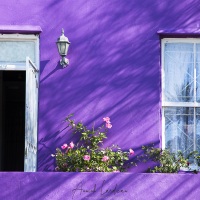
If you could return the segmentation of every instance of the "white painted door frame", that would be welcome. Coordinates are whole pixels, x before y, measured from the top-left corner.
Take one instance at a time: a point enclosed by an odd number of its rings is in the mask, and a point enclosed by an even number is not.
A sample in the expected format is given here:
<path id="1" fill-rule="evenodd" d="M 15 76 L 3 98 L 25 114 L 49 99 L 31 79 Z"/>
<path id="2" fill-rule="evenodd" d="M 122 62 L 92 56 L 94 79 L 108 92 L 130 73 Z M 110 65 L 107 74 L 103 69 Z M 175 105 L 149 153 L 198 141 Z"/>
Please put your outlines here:
<path id="1" fill-rule="evenodd" d="M 34 42 L 34 46 L 35 60 L 31 61 L 29 57 L 25 58 L 23 63 L 19 63 L 11 62 L 0 62 L 0 70 L 17 71 L 26 71 L 26 88 L 25 117 L 25 139 L 24 162 L 24 171 L 31 172 L 35 172 L 37 169 L 37 144 L 38 110 L 38 98 L 39 76 L 39 35 L 32 35 L 12 34 L 4 34 L 0 36 L 0 42 L 11 41 L 30 41 Z"/>

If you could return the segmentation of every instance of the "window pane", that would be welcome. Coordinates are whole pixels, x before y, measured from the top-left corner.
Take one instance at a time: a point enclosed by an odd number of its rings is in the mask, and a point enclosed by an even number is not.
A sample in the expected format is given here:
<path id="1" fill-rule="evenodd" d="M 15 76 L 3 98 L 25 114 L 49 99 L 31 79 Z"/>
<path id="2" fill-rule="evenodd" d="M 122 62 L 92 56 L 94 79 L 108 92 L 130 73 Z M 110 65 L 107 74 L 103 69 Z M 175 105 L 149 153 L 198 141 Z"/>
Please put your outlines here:
<path id="1" fill-rule="evenodd" d="M 193 44 L 189 43 L 165 43 L 164 52 L 164 60 L 165 82 L 165 92 L 164 97 L 165 95 L 165 101 L 172 102 L 192 102 L 194 99 L 194 67 L 193 58 L 194 60 Z"/>
<path id="2" fill-rule="evenodd" d="M 196 111 L 196 137 L 197 151 L 199 151 L 200 153 L 200 108 L 197 108 Z"/>
<path id="3" fill-rule="evenodd" d="M 26 41 L 28 42 L 16 41 L 2 41 L 4 42 L 0 42 L 0 62 L 15 63 L 19 63 L 24 62 L 26 61 L 26 57 L 29 56 L 31 60 L 35 61 L 35 46 L 34 42 Z"/>
<path id="4" fill-rule="evenodd" d="M 186 155 L 193 151 L 194 146 L 193 142 L 194 136 L 194 108 L 172 107 L 174 108 L 164 108 L 165 126 L 165 146 L 168 150 L 169 148 L 171 152 L 176 152 L 180 150 Z"/>
<path id="5" fill-rule="evenodd" d="M 196 92 L 197 98 L 197 102 L 200 102 L 200 44 L 196 44 L 196 71 L 197 69 L 196 74 L 197 74 L 196 77 L 197 75 L 196 81 L 196 85 L 197 87 Z"/>

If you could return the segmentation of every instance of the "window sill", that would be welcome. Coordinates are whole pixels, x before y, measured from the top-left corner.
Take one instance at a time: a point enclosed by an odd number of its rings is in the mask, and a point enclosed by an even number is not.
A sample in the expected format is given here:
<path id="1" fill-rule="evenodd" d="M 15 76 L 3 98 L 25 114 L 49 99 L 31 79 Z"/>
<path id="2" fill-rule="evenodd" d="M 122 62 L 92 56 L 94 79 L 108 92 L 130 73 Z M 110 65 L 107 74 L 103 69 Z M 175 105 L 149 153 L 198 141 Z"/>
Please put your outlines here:
<path id="1" fill-rule="evenodd" d="M 182 167 L 180 170 L 180 172 L 187 173 L 193 173 L 194 171 L 199 172 L 200 171 L 200 167 L 198 165 L 194 164 L 190 164 L 189 167 L 189 169 L 187 168 Z"/>

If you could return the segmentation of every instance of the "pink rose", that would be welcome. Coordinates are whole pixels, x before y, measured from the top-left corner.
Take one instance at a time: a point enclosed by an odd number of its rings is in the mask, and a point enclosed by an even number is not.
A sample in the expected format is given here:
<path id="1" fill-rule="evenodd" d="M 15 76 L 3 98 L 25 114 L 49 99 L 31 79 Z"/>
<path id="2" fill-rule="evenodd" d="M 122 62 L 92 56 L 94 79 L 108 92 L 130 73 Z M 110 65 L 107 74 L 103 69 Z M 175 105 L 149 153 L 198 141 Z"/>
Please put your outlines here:
<path id="1" fill-rule="evenodd" d="M 106 127 L 110 129 L 111 127 L 112 129 L 112 125 L 110 123 L 106 123 Z"/>
<path id="2" fill-rule="evenodd" d="M 129 154 L 132 155 L 134 154 L 134 151 L 131 149 L 129 149 Z"/>
<path id="3" fill-rule="evenodd" d="M 74 147 L 74 143 L 72 141 L 69 146 L 69 148 L 73 149 Z"/>
<path id="4" fill-rule="evenodd" d="M 65 149 L 69 146 L 67 144 L 63 144 L 61 147 L 63 149 Z"/>
<path id="5" fill-rule="evenodd" d="M 60 170 L 58 166 L 55 168 L 55 171 L 59 171 Z"/>
<path id="6" fill-rule="evenodd" d="M 88 155 L 84 155 L 83 158 L 84 160 L 89 161 L 90 160 L 90 156 Z"/>
<path id="7" fill-rule="evenodd" d="M 109 157 L 108 156 L 104 156 L 102 159 L 103 162 L 105 162 L 109 160 Z"/>
<path id="8" fill-rule="evenodd" d="M 104 116 L 103 121 L 105 121 L 105 122 L 110 124 L 111 122 L 110 123 L 110 118 L 109 117 L 105 117 Z"/>

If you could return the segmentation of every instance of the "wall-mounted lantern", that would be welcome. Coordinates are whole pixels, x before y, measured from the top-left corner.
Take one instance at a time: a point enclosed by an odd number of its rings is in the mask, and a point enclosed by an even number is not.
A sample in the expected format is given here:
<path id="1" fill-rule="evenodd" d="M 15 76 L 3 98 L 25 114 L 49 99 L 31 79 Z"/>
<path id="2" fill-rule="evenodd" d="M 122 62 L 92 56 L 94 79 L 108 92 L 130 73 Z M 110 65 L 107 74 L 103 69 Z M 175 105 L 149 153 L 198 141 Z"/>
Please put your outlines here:
<path id="1" fill-rule="evenodd" d="M 60 63 L 63 67 L 67 67 L 65 66 L 69 65 L 69 60 L 66 58 L 65 57 L 67 54 L 70 42 L 69 41 L 67 37 L 65 37 L 64 33 L 64 29 L 62 29 L 62 34 L 58 39 L 56 43 L 58 48 L 59 53 L 62 58 L 60 61 Z"/>

